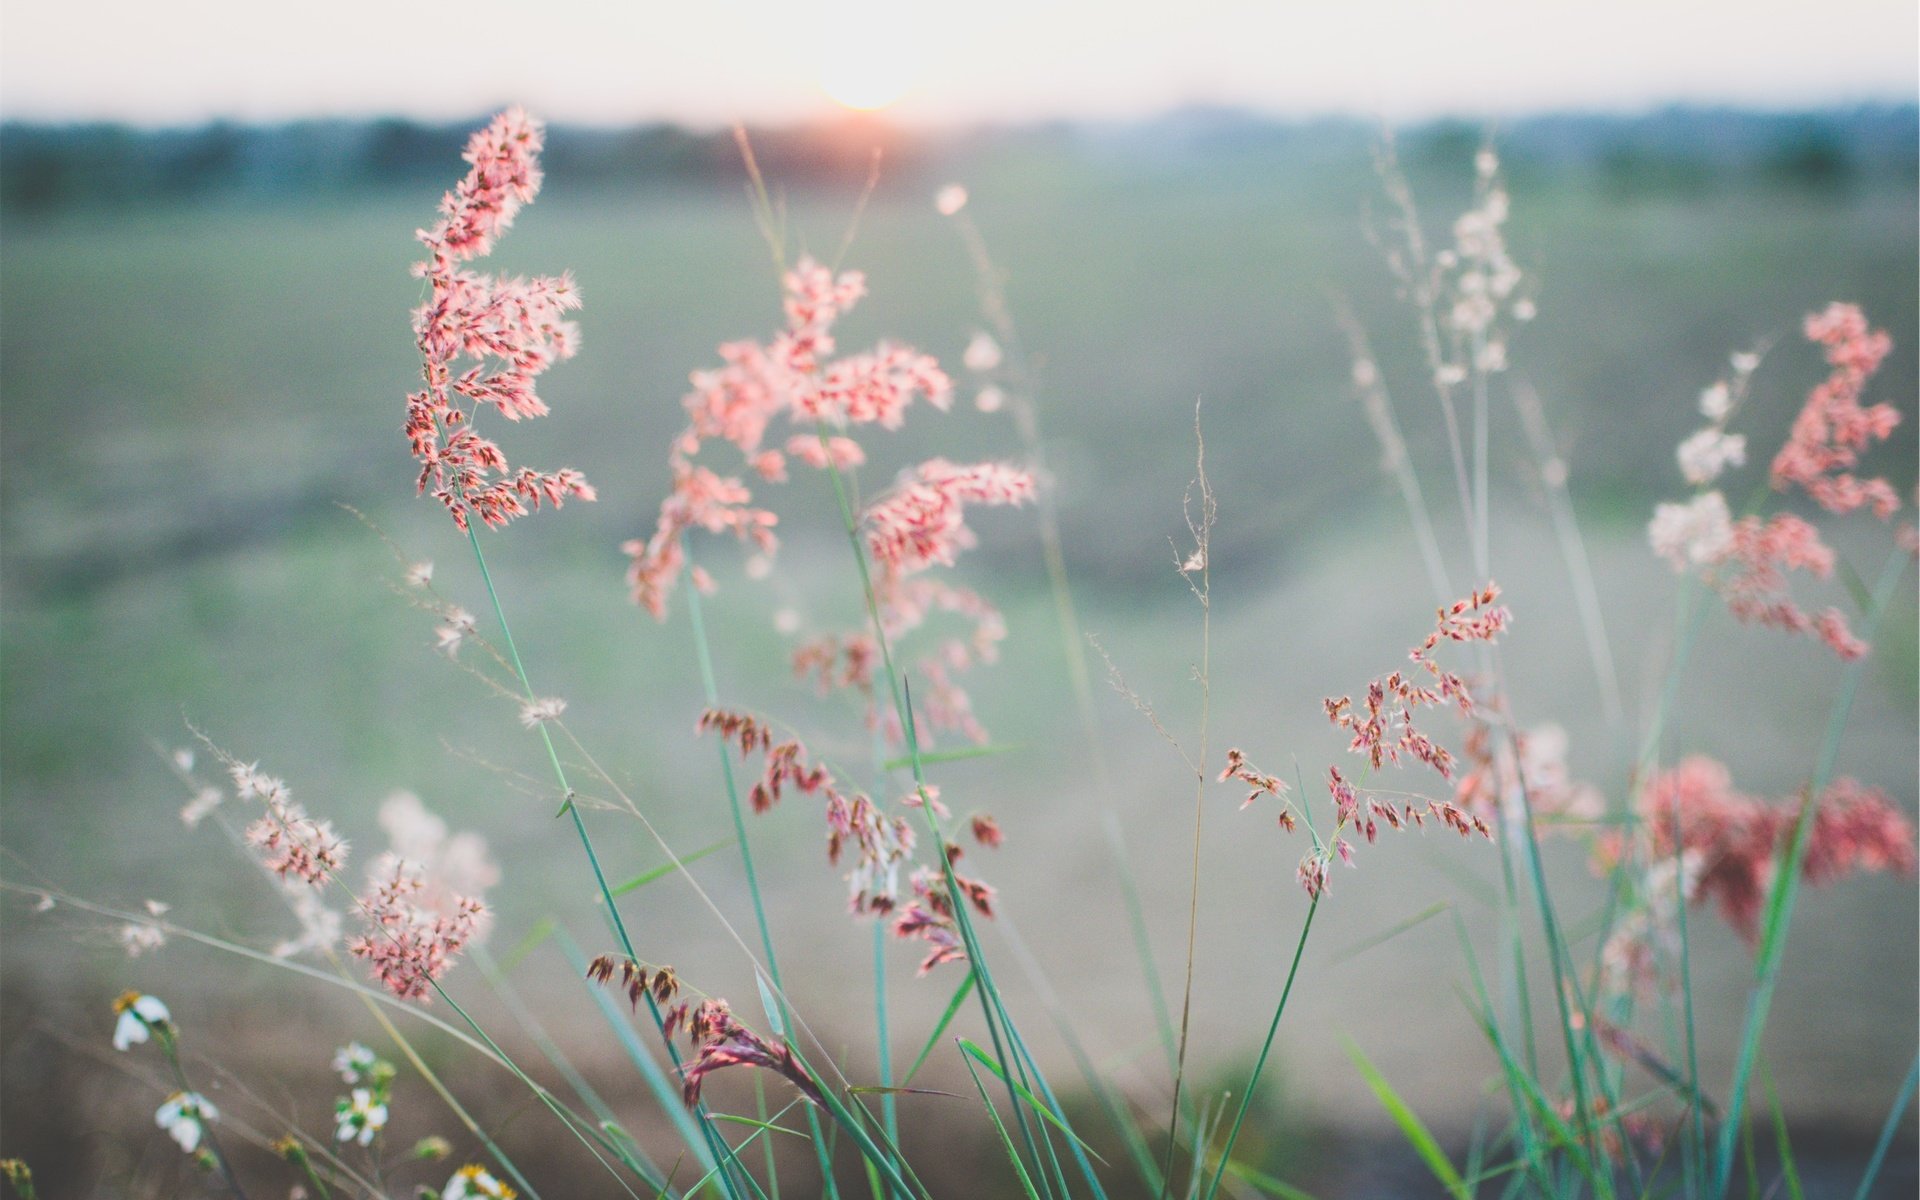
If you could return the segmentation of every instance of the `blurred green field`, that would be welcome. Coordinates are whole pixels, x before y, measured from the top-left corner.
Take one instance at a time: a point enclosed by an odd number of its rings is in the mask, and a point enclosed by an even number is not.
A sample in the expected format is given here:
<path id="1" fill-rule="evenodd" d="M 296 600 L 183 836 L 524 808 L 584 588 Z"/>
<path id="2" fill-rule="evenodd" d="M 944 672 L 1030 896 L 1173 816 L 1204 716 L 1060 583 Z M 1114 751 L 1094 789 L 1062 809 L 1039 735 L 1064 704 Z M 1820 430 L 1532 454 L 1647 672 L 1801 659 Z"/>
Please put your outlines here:
<path id="1" fill-rule="evenodd" d="M 552 913 L 588 942 L 597 929 L 573 845 L 537 783 L 538 743 L 432 648 L 431 622 L 394 594 L 395 562 L 351 504 L 476 613 L 485 603 L 461 539 L 411 488 L 400 401 L 418 373 L 406 316 L 418 293 L 406 270 L 436 195 L 80 212 L 10 221 L 0 248 L 0 506 L 4 878 L 128 906 L 164 899 L 183 923 L 263 943 L 285 932 L 270 896 L 214 830 L 181 828 L 178 789 L 152 747 L 184 744 L 186 721 L 278 774 L 373 856 L 378 801 L 401 787 L 491 840 L 506 870 L 497 951 Z M 1041 414 L 1082 621 L 1176 727 L 1192 725 L 1198 616 L 1170 562 L 1199 400 L 1221 512 L 1215 552 L 1214 741 L 1313 773 L 1338 748 L 1318 704 L 1389 666 L 1424 627 L 1430 603 L 1404 517 L 1349 389 L 1335 306 L 1348 303 L 1370 329 L 1437 506 L 1447 497 L 1438 422 L 1413 370 L 1411 327 L 1365 234 L 1372 189 L 1365 159 L 1333 161 L 1306 178 L 1254 153 L 1176 166 L 1091 151 L 1072 157 L 979 154 L 965 178 L 1041 381 Z M 1569 458 L 1630 711 L 1642 717 L 1671 637 L 1674 583 L 1640 541 L 1651 504 L 1681 490 L 1671 453 L 1730 350 L 1778 338 L 1745 428 L 1764 460 L 1819 371 L 1797 340 L 1800 315 L 1835 298 L 1857 300 L 1899 343 L 1872 394 L 1915 413 L 1916 193 L 1912 179 L 1830 192 L 1750 185 L 1626 195 L 1575 174 L 1518 178 L 1510 242 L 1537 284 L 1541 314 L 1513 346 L 1519 372 L 1541 391 Z M 687 371 L 711 363 L 716 342 L 769 333 L 779 316 L 773 272 L 741 196 L 727 189 L 568 193 L 557 180 L 502 245 L 503 269 L 577 271 L 584 351 L 546 378 L 552 417 L 506 431 L 515 461 L 584 469 L 602 500 L 525 520 L 486 545 L 537 689 L 567 697 L 569 722 L 683 851 L 728 835 L 711 749 L 692 738 L 701 695 L 683 610 L 660 627 L 625 602 L 618 542 L 650 529 Z M 1102 688 L 1101 732 L 1120 794 L 1100 794 L 1087 767 L 1031 518 L 994 512 L 964 573 L 1008 609 L 1006 657 L 973 687 L 979 716 L 1014 752 L 942 769 L 948 802 L 998 814 L 1009 846 L 982 868 L 1069 1008 L 1098 1014 L 1089 1039 L 1151 1097 L 1151 1018 L 1118 903 L 1104 817 L 1121 819 L 1169 981 L 1182 951 L 1190 781 L 1133 711 Z M 1282 1044 L 1278 1103 L 1309 1124 L 1367 1129 L 1380 1118 L 1338 1047 L 1349 1032 L 1440 1127 L 1464 1129 L 1491 1061 L 1450 989 L 1465 977 L 1449 922 L 1433 920 L 1381 952 L 1341 956 L 1441 898 L 1474 930 L 1490 855 L 1433 838 L 1382 846 L 1336 888 Z M 272 1080 L 317 1079 L 336 1040 L 366 1032 L 364 1012 L 293 990 L 280 975 L 183 944 L 128 962 L 106 924 L 11 894 L 4 903 L 9 1147 L 48 1112 L 89 1112 L 115 1078 L 59 1038 L 105 1039 L 108 1000 L 125 986 L 154 991 Z M 1877 880 L 1806 895 L 1767 1051 L 1795 1119 L 1850 1131 L 1877 1123 L 1915 1044 L 1916 919 L 1910 882 Z M 823 624 L 854 620 L 859 602 L 824 482 L 802 475 L 782 496 L 783 568 L 768 585 L 744 582 L 732 547 L 704 548 L 723 588 L 710 610 L 723 697 L 791 720 L 836 758 L 866 757 L 857 711 L 794 685 L 768 614 L 784 604 Z M 1570 589 L 1511 412 L 1500 412 L 1495 564 L 1518 618 L 1508 654 L 1525 721 L 1555 720 L 1573 731 L 1575 765 L 1618 794 L 1631 733 L 1603 722 Z M 1819 652 L 1715 618 L 1683 696 L 1672 746 L 1722 756 L 1747 791 L 1785 795 L 1808 773 L 1839 671 Z M 1210 815 L 1197 1018 L 1206 1069 L 1226 1071 L 1257 1038 L 1301 905 L 1291 877 L 1299 847 L 1225 801 Z M 855 1063 L 866 1062 L 866 929 L 847 923 L 814 815 L 792 803 L 752 826 L 798 1005 Z M 916 177 L 881 189 L 846 260 L 869 272 L 871 296 L 843 325 L 843 346 L 900 335 L 954 363 L 979 318 L 966 253 Z M 1857 711 L 1841 766 L 1915 806 L 1915 608 L 1907 591 Z M 751 995 L 745 965 L 689 888 L 667 880 L 635 904 L 648 949 L 716 994 Z M 862 474 L 870 491 L 916 457 L 1017 455 L 1012 424 L 961 404 L 947 417 L 920 411 Z M 1705 1070 L 1724 1077 L 1747 963 L 1738 940 L 1716 927 L 1699 932 Z M 523 968 L 569 1046 L 603 1037 L 548 947 Z M 793 236 L 826 256 L 838 248 L 860 181 L 793 199 Z M 906 947 L 893 961 L 901 1045 L 911 1054 L 948 996 L 942 981 L 914 983 Z M 653 867 L 662 855 L 630 817 L 595 816 L 614 875 Z M 751 925 L 737 860 L 718 854 L 693 869 L 735 923 Z M 139 1111 L 121 1130 L 94 1120 L 69 1152 L 103 1165 L 145 1131 Z M 1466 183 L 1466 161 L 1416 175 L 1435 233 Z M 1916 444 L 1909 424 L 1873 463 L 1911 490 Z M 263 1000 L 326 1035 L 289 1040 L 259 1017 Z M 1574 897 L 1595 893 L 1575 854 L 1550 862 Z M 1869 572 L 1881 545 L 1867 527 L 1840 545 Z"/>

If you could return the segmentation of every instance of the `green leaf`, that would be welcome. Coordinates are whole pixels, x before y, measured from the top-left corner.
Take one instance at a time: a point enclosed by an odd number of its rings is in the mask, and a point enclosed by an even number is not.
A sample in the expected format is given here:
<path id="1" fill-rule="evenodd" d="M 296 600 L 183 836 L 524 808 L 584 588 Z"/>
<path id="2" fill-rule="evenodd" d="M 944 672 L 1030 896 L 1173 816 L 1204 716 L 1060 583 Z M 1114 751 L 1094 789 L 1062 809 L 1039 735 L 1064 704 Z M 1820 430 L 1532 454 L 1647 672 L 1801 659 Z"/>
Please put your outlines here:
<path id="1" fill-rule="evenodd" d="M 499 969 L 503 975 L 510 972 L 521 961 L 556 931 L 557 924 L 554 918 L 548 916 L 536 923 L 514 948 L 505 955 L 501 961 Z"/>
<path id="2" fill-rule="evenodd" d="M 1104 1165 L 1110 1165 L 1063 1122 L 1026 1087 L 1017 1081 L 1009 1081 L 998 1065 L 988 1053 L 966 1038 L 956 1039 L 965 1054 L 973 1058 L 1010 1086 L 1035 1113 Z"/>
<path id="3" fill-rule="evenodd" d="M 1230 1162 L 1225 1166 L 1228 1172 L 1258 1190 L 1279 1200 L 1316 1200 L 1310 1193 L 1237 1162 Z"/>
<path id="4" fill-rule="evenodd" d="M 809 1137 L 806 1133 L 788 1128 L 769 1121 L 762 1121 L 742 1116 L 715 1112 L 709 1115 L 712 1121 L 722 1121 L 744 1125 L 765 1131 L 779 1132 L 804 1139 Z"/>
<path id="5" fill-rule="evenodd" d="M 924 1046 L 907 1073 L 903 1082 L 910 1083 L 946 1030 L 976 984 L 976 975 L 970 970 L 953 996 Z"/>
<path id="6" fill-rule="evenodd" d="M 1804 1191 L 1798 1173 L 1779 1097 L 1770 1074 L 1763 1059 L 1761 1067 L 1763 1083 L 1766 1089 L 1775 1132 L 1778 1153 L 1791 1200 L 1804 1200 Z"/>
<path id="7" fill-rule="evenodd" d="M 728 838 L 686 855 L 681 855 L 677 862 L 669 862 L 645 872 L 624 883 L 610 888 L 610 894 L 616 897 L 624 895 L 672 873 L 682 867 L 733 845 L 735 840 Z"/>
<path id="8" fill-rule="evenodd" d="M 1357 943 L 1333 957 L 1329 963 L 1329 967 L 1340 965 L 1412 929 L 1452 907 L 1448 901 L 1437 902 L 1378 933 Z"/>
<path id="9" fill-rule="evenodd" d="M 1012 744 L 963 747 L 944 751 L 923 751 L 918 756 L 918 762 L 923 765 L 966 760 L 1009 753 L 1025 748 L 1021 742 Z M 915 759 L 911 754 L 886 760 L 881 763 L 882 769 L 888 771 L 907 769 L 913 766 Z"/>
<path id="10" fill-rule="evenodd" d="M 784 1040 L 786 1036 L 785 1023 L 781 1016 L 780 1009 L 771 992 L 764 976 L 756 969 L 755 980 L 771 1031 L 778 1037 Z"/>
<path id="11" fill-rule="evenodd" d="M 1029 1200 L 1040 1200 L 1039 1195 L 1007 1132 L 1003 1121 L 999 1116 L 971 1064 L 963 1059 L 963 1064 L 967 1067 L 986 1110 L 1017 1173 L 1022 1186 Z"/>
<path id="12" fill-rule="evenodd" d="M 1365 1056 L 1356 1044 L 1348 1039 L 1347 1048 L 1349 1056 L 1405 1139 L 1433 1174 L 1456 1200 L 1472 1200 L 1462 1179 L 1429 1130 Z"/>
<path id="13" fill-rule="evenodd" d="M 957 1094 L 936 1089 L 895 1086 L 865 1085 L 861 1086 L 850 1086 L 844 1090 L 850 1094 L 911 1095 L 928 1095 L 959 1098 Z"/>

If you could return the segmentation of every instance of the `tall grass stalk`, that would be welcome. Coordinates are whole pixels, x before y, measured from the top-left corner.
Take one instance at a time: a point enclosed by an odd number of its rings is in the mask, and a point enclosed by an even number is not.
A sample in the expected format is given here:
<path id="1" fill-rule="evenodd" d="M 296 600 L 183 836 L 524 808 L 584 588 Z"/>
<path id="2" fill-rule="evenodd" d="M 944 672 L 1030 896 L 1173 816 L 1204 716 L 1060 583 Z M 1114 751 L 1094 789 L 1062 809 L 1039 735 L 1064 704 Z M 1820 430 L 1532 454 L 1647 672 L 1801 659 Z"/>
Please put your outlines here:
<path id="1" fill-rule="evenodd" d="M 207 1120 L 197 1114 L 194 1118 L 202 1139 L 227 1187 L 240 1200 L 248 1199 L 216 1134 Z M 199 1094 L 188 1078 L 179 1054 L 177 1039 L 169 1026 L 163 1023 L 153 1029 L 154 1038 L 160 1048 L 179 1091 L 184 1094 Z"/>
<path id="2" fill-rule="evenodd" d="M 1781 851 L 1768 900 L 1737 1060 L 1725 1107 L 1725 1119 L 1719 1135 L 1711 1193 L 1723 1197 L 1731 1183 L 1736 1138 L 1745 1124 L 1746 1096 L 1781 965 L 1813 820 L 1822 794 L 1833 777 L 1841 742 L 1855 697 L 1871 656 L 1864 656 L 1848 664 L 1833 704 L 1814 772 L 1791 835 Z M 1905 574 L 1910 555 L 1897 547 L 1888 559 L 1873 590 L 1864 625 L 1865 638 L 1877 638 L 1882 620 Z"/>
<path id="3" fill-rule="evenodd" d="M 1251 1105 L 1294 984 L 1320 898 L 1316 895 L 1310 903 L 1281 994 L 1260 1051 L 1257 1056 L 1227 1138 L 1218 1153 L 1219 1163 L 1207 1185 L 1202 1200 L 1212 1200 L 1226 1171 L 1246 1115 Z M 1196 1146 L 1196 1171 L 1202 1169 L 1204 1148 Z"/>
<path id="4" fill-rule="evenodd" d="M 1916 1090 L 1916 1085 L 1920 1083 L 1920 1056 L 1915 1057 L 1880 1133 L 1855 1195 L 1855 1200 L 1867 1200 Z"/>
<path id="5" fill-rule="evenodd" d="M 1084 636 L 1065 561 L 1057 499 L 1039 423 L 1039 384 L 1002 285 L 1002 275 L 969 209 L 964 207 L 952 216 L 973 267 L 981 311 L 1004 347 L 1013 387 L 1008 403 L 1027 458 L 1042 485 L 1035 492 L 1036 521 L 1056 624 L 1089 762 L 1101 797 L 1115 794 L 1109 761 L 1102 748 Z M 1180 1074 L 1179 1055 L 1170 1011 L 1146 926 L 1138 885 L 1119 822 L 1110 808 L 1102 808 L 1101 821 L 1132 934 L 1136 956 L 1150 1000 L 1171 1076 Z M 1112 1116 L 1129 1145 L 1138 1136 L 1132 1121 L 1120 1114 Z M 1160 1179 L 1158 1170 L 1149 1170 L 1149 1178 Z M 1106 1095 L 1104 1086 L 1095 1086 L 1096 1093 Z"/>
<path id="6" fill-rule="evenodd" d="M 555 744 L 545 722 L 536 725 L 563 797 L 560 813 L 569 816 L 624 954 L 631 960 L 640 961 L 580 813 Z M 474 527 L 469 521 L 465 531 L 499 626 L 512 664 L 530 705 L 538 702 L 513 636 Z M 676 1070 L 682 1066 L 678 1051 L 667 1034 L 662 1014 L 649 994 L 645 1003 Z M 723 1161 L 722 1145 L 702 1106 L 697 1119 L 706 1146 L 716 1162 Z M 729 1171 L 722 1174 L 729 1196 L 738 1196 Z"/>
<path id="7" fill-rule="evenodd" d="M 1199 492 L 1200 514 L 1197 522 L 1189 511 L 1187 517 L 1189 528 L 1195 539 L 1199 581 L 1197 585 L 1181 569 L 1201 607 L 1201 658 L 1196 673 L 1201 695 L 1196 754 L 1191 763 L 1195 778 L 1185 966 L 1181 1010 L 1162 1194 L 1164 1200 L 1173 1178 L 1173 1161 L 1179 1142 L 1180 1109 L 1189 1038 L 1197 944 L 1197 926 L 1200 897 L 1200 873 L 1206 787 L 1209 781 L 1207 762 L 1211 707 L 1210 655 L 1211 649 L 1210 536 L 1215 513 L 1214 498 L 1205 468 L 1205 443 L 1201 432 L 1199 403 L 1195 408 L 1196 474 L 1194 486 Z M 1191 1168 L 1196 1179 L 1203 1168 L 1204 1149 L 1196 1142 Z"/>
<path id="8" fill-rule="evenodd" d="M 755 866 L 728 747 L 723 740 L 717 747 L 730 814 L 743 865 L 756 922 L 782 1025 L 792 1027 L 784 986 Z M 687 595 L 691 629 L 706 701 L 709 708 L 719 707 L 718 689 L 698 588 L 690 585 L 682 590 Z M 807 1106 L 806 1118 L 821 1175 L 823 1191 L 828 1200 L 837 1200 L 839 1193 L 819 1119 L 812 1106 Z M 768 1141 L 768 1170 L 773 1173 L 771 1141 Z M 689 561 L 688 574 L 694 569 Z"/>
<path id="9" fill-rule="evenodd" d="M 922 799 L 919 807 L 935 843 L 957 928 L 980 982 L 979 990 L 984 1021 L 1007 1084 L 1009 1100 L 1029 1154 L 1040 1164 L 1040 1155 L 1013 1084 L 1016 1075 L 1025 1080 L 1030 1066 L 1040 1091 L 1064 1126 L 1070 1128 L 1036 1065 L 1027 1055 L 1010 1061 L 1002 1042 L 1002 1027 L 1012 1036 L 1012 1023 L 981 947 L 968 908 L 970 902 L 958 883 L 944 849 L 947 840 L 927 795 L 926 782 L 920 755 L 915 717 L 893 659 L 892 648 L 881 619 L 867 559 L 844 475 L 833 460 L 825 424 L 816 427 L 845 531 L 855 562 L 869 619 L 879 649 L 890 695 L 907 744 L 915 786 Z M 1070 1149 L 1095 1196 L 1106 1195 L 1076 1139 L 1069 1138 Z"/>

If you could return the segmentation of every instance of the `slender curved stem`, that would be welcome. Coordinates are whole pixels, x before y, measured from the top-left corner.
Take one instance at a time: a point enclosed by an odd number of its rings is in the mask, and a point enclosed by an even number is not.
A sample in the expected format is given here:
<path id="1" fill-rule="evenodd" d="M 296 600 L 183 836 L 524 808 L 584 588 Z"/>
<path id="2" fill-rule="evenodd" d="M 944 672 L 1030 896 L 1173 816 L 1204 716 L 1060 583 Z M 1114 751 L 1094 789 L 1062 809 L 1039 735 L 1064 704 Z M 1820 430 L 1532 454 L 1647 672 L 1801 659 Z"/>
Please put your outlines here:
<path id="1" fill-rule="evenodd" d="M 1233 1150 L 1273 1044 L 1297 974 L 1320 898 L 1316 895 L 1310 904 L 1281 995 L 1261 1049 L 1257 1057 L 1227 1139 L 1220 1152 L 1219 1163 L 1201 1200 L 1212 1200 L 1230 1163 Z M 1196 1159 L 1204 1152 L 1203 1148 L 1196 1148 Z"/>

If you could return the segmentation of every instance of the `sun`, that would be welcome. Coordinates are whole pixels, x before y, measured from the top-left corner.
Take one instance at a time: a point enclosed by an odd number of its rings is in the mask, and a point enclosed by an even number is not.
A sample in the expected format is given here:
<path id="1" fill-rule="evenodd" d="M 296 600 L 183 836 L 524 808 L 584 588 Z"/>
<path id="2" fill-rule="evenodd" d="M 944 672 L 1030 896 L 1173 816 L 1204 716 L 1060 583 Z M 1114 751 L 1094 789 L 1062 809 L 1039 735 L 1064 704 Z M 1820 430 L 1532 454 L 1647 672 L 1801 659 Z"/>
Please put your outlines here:
<path id="1" fill-rule="evenodd" d="M 862 111 L 877 111 L 898 101 L 916 82 L 922 63 L 922 47 L 910 5 L 874 3 L 869 0 L 847 0 L 830 8 L 817 68 L 818 85 L 827 96 L 846 108 Z"/>
<path id="2" fill-rule="evenodd" d="M 885 64 L 865 62 L 847 62 L 821 71 L 820 87 L 832 100 L 849 109 L 868 112 L 882 109 L 898 100 L 909 88 L 913 81 L 911 74 L 905 70 Z"/>

